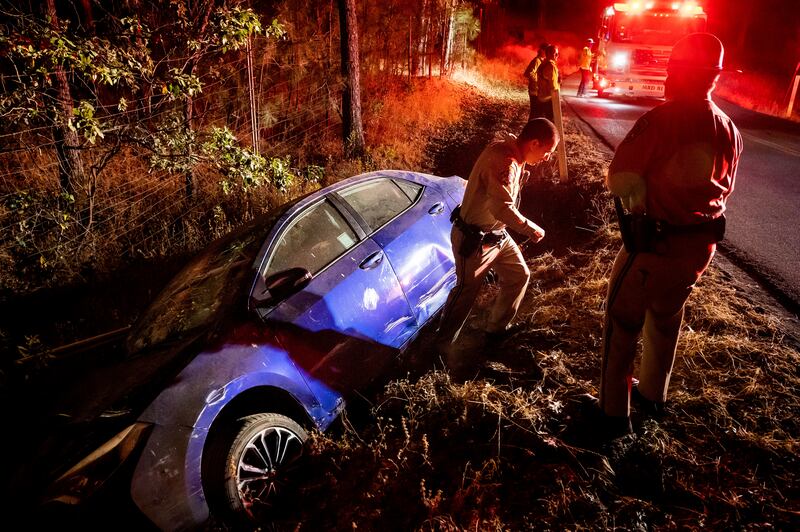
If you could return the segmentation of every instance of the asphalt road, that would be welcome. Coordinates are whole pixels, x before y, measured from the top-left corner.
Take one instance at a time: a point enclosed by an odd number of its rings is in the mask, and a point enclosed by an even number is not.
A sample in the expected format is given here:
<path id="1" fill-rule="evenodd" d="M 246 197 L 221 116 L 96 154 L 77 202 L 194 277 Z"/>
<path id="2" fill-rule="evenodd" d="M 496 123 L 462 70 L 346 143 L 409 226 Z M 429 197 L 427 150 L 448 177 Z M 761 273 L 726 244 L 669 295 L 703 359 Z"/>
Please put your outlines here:
<path id="1" fill-rule="evenodd" d="M 726 238 L 722 246 L 726 254 L 748 270 L 779 295 L 785 304 L 795 309 L 800 308 L 800 124 L 750 111 L 718 98 L 714 98 L 717 105 L 733 119 L 743 136 L 744 150 L 740 163 L 734 192 L 728 202 Z M 565 81 L 562 92 L 568 105 L 614 148 L 620 143 L 639 116 L 661 102 L 657 100 L 621 98 L 597 98 L 591 90 L 589 98 L 576 98 L 577 78 L 573 75 Z"/>

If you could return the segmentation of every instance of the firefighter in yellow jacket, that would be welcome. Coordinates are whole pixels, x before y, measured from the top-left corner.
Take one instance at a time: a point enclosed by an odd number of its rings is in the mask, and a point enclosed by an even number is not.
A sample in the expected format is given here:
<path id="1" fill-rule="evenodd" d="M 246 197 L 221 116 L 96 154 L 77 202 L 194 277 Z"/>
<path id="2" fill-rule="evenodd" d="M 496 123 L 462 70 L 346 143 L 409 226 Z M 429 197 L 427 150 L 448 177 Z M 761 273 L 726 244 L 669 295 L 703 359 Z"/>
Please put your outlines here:
<path id="1" fill-rule="evenodd" d="M 592 75 L 591 66 L 593 55 L 591 49 L 594 44 L 594 40 L 590 38 L 586 42 L 586 46 L 584 46 L 579 57 L 578 63 L 581 80 L 577 92 L 577 97 L 583 97 L 585 94 L 586 86 L 591 80 Z"/>
<path id="2" fill-rule="evenodd" d="M 470 174 L 462 203 L 451 218 L 455 224 L 450 235 L 456 266 L 457 283 L 447 299 L 438 333 L 438 343 L 449 359 L 453 354 L 452 347 L 465 323 L 486 275 L 491 267 L 498 276 L 499 290 L 490 313 L 487 328 L 487 341 L 498 341 L 506 335 L 523 299 L 530 273 L 517 244 L 507 233 L 507 227 L 537 243 L 544 237 L 544 230 L 519 212 L 518 207 L 525 163 L 533 164 L 549 158 L 560 140 L 553 122 L 541 118 L 528 121 L 518 137 L 491 144 L 479 156 Z"/>
<path id="3" fill-rule="evenodd" d="M 710 95 L 722 69 L 723 45 L 715 36 L 705 33 L 686 35 L 674 47 L 668 63 L 666 87 L 667 102 L 651 110 L 640 118 L 617 149 L 607 176 L 607 187 L 621 202 L 632 214 L 622 216 L 621 227 L 624 245 L 613 264 L 606 303 L 599 404 L 607 436 L 630 432 L 629 405 L 632 397 L 640 410 L 653 414 L 663 413 L 686 301 L 695 284 L 711 262 L 718 242 L 723 237 L 726 202 L 733 189 L 742 143 L 741 136 L 732 121 L 712 102 Z M 633 369 L 639 333 L 644 337 L 638 385 L 633 386 Z"/>
<path id="4" fill-rule="evenodd" d="M 539 68 L 537 74 L 537 110 L 538 116 L 553 120 L 553 102 L 554 92 L 560 90 L 560 80 L 559 71 L 556 62 L 559 55 L 559 49 L 554 45 L 550 44 L 545 48 L 546 59 Z"/>
<path id="5" fill-rule="evenodd" d="M 530 102 L 529 120 L 530 120 L 538 116 L 537 109 L 538 100 L 537 99 L 538 88 L 537 75 L 538 69 L 545 60 L 546 58 L 545 50 L 547 46 L 547 43 L 542 43 L 539 48 L 536 56 L 528 65 L 523 74 L 526 79 L 528 86 L 528 91 Z"/>

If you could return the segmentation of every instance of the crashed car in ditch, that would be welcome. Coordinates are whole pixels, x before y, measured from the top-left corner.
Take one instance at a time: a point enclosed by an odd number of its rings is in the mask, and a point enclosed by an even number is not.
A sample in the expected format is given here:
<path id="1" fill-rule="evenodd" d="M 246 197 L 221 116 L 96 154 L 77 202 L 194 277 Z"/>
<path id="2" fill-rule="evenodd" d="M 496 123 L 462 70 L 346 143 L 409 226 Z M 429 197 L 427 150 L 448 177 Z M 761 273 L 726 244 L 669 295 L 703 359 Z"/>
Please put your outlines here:
<path id="1" fill-rule="evenodd" d="M 456 279 L 450 241 L 450 214 L 462 199 L 466 181 L 456 176 L 445 178 L 403 171 L 379 171 L 349 178 L 290 203 L 219 240 L 197 256 L 168 284 L 127 336 L 129 359 L 140 363 L 123 373 L 147 382 L 152 394 L 137 395 L 123 377 L 111 382 L 103 393 L 137 406 L 136 420 L 100 449 L 63 475 L 55 484 L 55 498 L 77 500 L 100 482 L 87 480 L 91 474 L 119 469 L 118 462 L 133 461 L 130 495 L 143 514 L 163 530 L 201 527 L 211 516 L 256 518 L 280 489 L 291 466 L 301 455 L 309 429 L 326 430 L 337 417 L 351 394 L 385 375 L 388 366 L 441 310 Z"/>

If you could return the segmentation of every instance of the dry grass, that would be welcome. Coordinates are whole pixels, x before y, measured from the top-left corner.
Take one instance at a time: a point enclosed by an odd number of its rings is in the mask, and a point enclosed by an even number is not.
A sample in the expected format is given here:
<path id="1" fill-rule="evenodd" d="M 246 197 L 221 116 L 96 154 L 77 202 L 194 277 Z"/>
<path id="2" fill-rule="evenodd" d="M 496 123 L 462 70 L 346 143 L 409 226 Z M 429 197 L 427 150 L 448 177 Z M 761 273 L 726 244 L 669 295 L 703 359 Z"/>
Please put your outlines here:
<path id="1" fill-rule="evenodd" d="M 434 78 L 424 79 L 415 80 L 413 85 L 397 85 L 370 106 L 365 116 L 365 127 L 372 156 L 377 167 L 418 168 L 424 156 L 423 147 L 435 129 L 446 127 L 460 119 L 463 114 L 463 102 L 469 91 L 464 87 L 453 83 L 447 79 Z"/>
<path id="2" fill-rule="evenodd" d="M 691 296 L 671 388 L 670 415 L 659 421 L 633 412 L 636 435 L 597 448 L 585 432 L 576 398 L 583 392 L 594 393 L 599 377 L 599 347 L 607 278 L 619 242 L 600 179 L 608 160 L 569 125 L 572 181 L 564 186 L 545 179 L 530 185 L 541 199 L 528 208 L 545 216 L 553 204 L 571 211 L 582 201 L 582 216 L 575 223 L 592 232 L 580 242 L 563 231 L 553 251 L 529 256 L 532 282 L 519 318 L 529 325 L 498 351 L 473 353 L 480 362 L 470 378 L 457 380 L 445 370 L 415 372 L 388 385 L 365 418 L 345 425 L 342 435 L 314 435 L 302 493 L 287 509 L 301 517 L 283 523 L 297 529 L 506 530 L 541 529 L 762 528 L 794 529 L 800 521 L 798 450 L 800 404 L 797 345 L 782 336 L 780 323 L 731 287 L 723 271 L 712 267 Z M 436 362 L 436 354 L 423 348 L 421 357 Z M 482 306 L 493 296 L 491 286 L 482 295 Z M 573 236 L 587 231 L 575 228 Z"/>
<path id="3" fill-rule="evenodd" d="M 789 74 L 784 78 L 757 72 L 746 72 L 742 73 L 726 72 L 721 77 L 717 85 L 716 94 L 743 107 L 763 113 L 786 118 L 786 112 L 789 93 L 793 80 Z M 800 121 L 800 102 L 796 101 L 791 120 Z"/>

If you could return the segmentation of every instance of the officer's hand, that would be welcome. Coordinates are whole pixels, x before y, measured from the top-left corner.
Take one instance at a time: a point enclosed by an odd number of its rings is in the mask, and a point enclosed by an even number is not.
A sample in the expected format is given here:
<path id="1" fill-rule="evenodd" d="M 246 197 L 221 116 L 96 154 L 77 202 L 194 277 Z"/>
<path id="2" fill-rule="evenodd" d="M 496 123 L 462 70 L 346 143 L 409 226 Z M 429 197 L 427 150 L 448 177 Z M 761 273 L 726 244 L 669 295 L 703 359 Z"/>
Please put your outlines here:
<path id="1" fill-rule="evenodd" d="M 529 221 L 529 228 L 531 229 L 530 236 L 531 240 L 535 243 L 540 242 L 545 236 L 545 230 L 533 222 Z"/>

